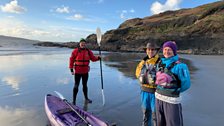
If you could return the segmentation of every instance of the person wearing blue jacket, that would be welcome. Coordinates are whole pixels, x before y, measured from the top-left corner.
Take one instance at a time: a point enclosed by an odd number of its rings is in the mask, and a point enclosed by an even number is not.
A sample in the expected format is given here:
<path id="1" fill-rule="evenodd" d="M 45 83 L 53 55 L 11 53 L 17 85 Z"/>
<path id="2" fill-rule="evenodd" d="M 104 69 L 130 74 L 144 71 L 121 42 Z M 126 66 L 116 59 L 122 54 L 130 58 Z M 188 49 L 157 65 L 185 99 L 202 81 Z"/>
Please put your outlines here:
<path id="1" fill-rule="evenodd" d="M 163 44 L 163 58 L 161 58 L 161 62 L 157 64 L 156 80 L 155 84 L 157 85 L 156 92 L 155 91 L 156 103 L 156 110 L 157 126 L 183 126 L 182 108 L 181 103 L 181 99 L 180 94 L 190 88 L 191 83 L 190 82 L 190 76 L 189 72 L 188 67 L 186 64 L 179 61 L 179 57 L 177 54 L 177 46 L 175 42 L 173 41 L 168 41 Z"/>

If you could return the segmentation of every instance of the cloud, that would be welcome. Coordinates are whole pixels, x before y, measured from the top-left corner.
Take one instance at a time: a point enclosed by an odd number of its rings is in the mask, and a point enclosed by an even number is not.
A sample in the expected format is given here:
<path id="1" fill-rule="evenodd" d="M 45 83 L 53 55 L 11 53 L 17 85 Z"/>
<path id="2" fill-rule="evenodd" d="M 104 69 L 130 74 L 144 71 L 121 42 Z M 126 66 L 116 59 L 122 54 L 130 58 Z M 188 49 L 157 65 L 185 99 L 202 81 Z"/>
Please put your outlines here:
<path id="1" fill-rule="evenodd" d="M 129 10 L 122 10 L 120 14 L 120 18 L 123 19 L 128 19 L 132 17 L 127 17 L 127 15 L 129 15 L 131 13 L 135 13 L 135 10 L 133 9 Z"/>
<path id="2" fill-rule="evenodd" d="M 11 13 L 15 13 L 19 14 L 24 12 L 27 10 L 23 7 L 18 5 L 18 1 L 16 0 L 14 0 L 9 3 L 5 4 L 5 6 L 0 6 L 0 7 L 3 12 Z"/>
<path id="3" fill-rule="evenodd" d="M 179 6 L 182 1 L 183 0 L 168 0 L 164 3 L 166 4 L 161 4 L 161 3 L 157 1 L 153 3 L 150 9 L 150 10 L 152 14 L 156 14 L 169 10 L 177 10 L 181 8 Z"/>
<path id="4" fill-rule="evenodd" d="M 69 17 L 68 19 L 75 20 L 80 20 L 84 19 L 84 16 L 80 14 L 74 14 L 74 15 Z"/>
<path id="5" fill-rule="evenodd" d="M 91 34 L 96 31 L 95 30 L 85 29 L 86 28 L 72 27 L 61 25 L 55 26 L 53 26 L 47 21 L 41 21 L 40 23 L 42 27 L 43 28 L 37 28 L 33 27 L 26 23 L 13 17 L 9 17 L 5 18 L 2 18 L 0 21 L 0 34 L 3 35 L 8 36 L 12 36 L 26 38 L 34 40 L 46 41 L 61 42 L 73 41 L 77 41 L 81 38 L 79 37 L 83 37 L 83 38 L 90 34 Z M 94 18 L 90 20 L 91 19 L 85 19 L 85 20 L 90 22 L 94 19 L 95 21 L 96 22 L 104 22 L 99 19 L 95 19 Z M 0 64 L 0 71 L 1 69 L 2 68 Z"/>
<path id="6" fill-rule="evenodd" d="M 56 8 L 56 12 L 61 13 L 70 13 L 69 8 L 69 7 L 62 6 L 61 8 Z"/>
<path id="7" fill-rule="evenodd" d="M 80 21 L 91 22 L 94 23 L 92 22 L 97 23 L 104 23 L 107 21 L 105 20 L 97 17 L 91 16 L 84 16 L 81 14 L 75 14 L 72 16 L 70 16 L 66 18 L 67 20 Z"/>
<path id="8" fill-rule="evenodd" d="M 4 19 L 1 19 L 0 22 L 0 34 L 8 36 L 25 37 L 25 38 L 32 35 L 42 36 L 43 35 L 49 34 L 50 33 L 39 29 L 35 29 L 30 27 L 26 24 L 24 22 L 20 21 L 13 17 L 8 17 Z"/>
<path id="9" fill-rule="evenodd" d="M 123 10 L 120 15 L 121 20 L 122 19 L 125 19 L 125 14 L 128 12 L 125 10 Z"/>
<path id="10" fill-rule="evenodd" d="M 42 122 L 36 118 L 39 113 L 33 109 L 16 108 L 14 108 L 7 106 L 4 107 L 0 106 L 0 121 L 2 126 L 15 126 L 22 125 L 26 126 L 24 125 L 32 126 L 30 125 L 35 126 L 45 125 L 43 124 L 46 122 Z"/>
<path id="11" fill-rule="evenodd" d="M 6 76 L 8 77 L 3 77 L 2 80 L 4 82 L 8 85 L 10 86 L 15 90 L 19 90 L 19 86 L 21 82 L 23 79 L 21 77 L 17 76 Z"/>

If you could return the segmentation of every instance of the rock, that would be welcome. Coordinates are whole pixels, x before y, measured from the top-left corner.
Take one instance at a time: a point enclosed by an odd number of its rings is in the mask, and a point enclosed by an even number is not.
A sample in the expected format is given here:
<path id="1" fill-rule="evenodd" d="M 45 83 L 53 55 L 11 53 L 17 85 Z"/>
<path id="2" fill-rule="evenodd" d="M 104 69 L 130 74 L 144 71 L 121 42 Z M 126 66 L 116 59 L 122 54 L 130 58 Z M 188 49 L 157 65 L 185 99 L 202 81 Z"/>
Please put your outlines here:
<path id="1" fill-rule="evenodd" d="M 138 18 L 130 19 L 121 24 L 117 29 L 110 30 L 105 33 L 102 37 L 102 49 L 112 51 L 116 50 L 119 51 L 141 51 L 141 47 L 145 46 L 147 42 L 155 42 L 159 45 L 168 40 L 172 40 L 176 41 L 179 50 L 193 50 L 192 53 L 195 53 L 194 50 L 197 50 L 197 54 L 203 52 L 207 54 L 223 54 L 224 44 L 224 1 L 220 1 L 190 9 L 183 9 L 175 11 L 169 11 L 148 17 L 142 18 Z M 96 43 L 96 35 L 92 34 L 86 38 L 92 43 Z M 209 51 L 203 51 L 207 49 Z"/>

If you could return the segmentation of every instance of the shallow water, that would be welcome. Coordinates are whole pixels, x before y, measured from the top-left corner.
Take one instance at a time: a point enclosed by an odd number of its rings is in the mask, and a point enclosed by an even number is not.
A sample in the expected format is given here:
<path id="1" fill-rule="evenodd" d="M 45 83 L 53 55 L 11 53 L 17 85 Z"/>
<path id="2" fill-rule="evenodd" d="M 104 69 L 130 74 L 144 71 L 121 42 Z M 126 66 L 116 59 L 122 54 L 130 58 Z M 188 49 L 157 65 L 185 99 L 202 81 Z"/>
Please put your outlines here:
<path id="1" fill-rule="evenodd" d="M 40 51 L 31 51 L 34 53 L 29 53 L 30 51 L 23 51 L 19 53 L 5 53 L 0 56 L 0 121 L 2 126 L 45 126 L 49 123 L 44 110 L 44 98 L 47 93 L 54 94 L 54 91 L 58 91 L 64 95 L 70 102 L 72 98 L 73 78 L 68 68 L 68 60 L 72 50 L 68 49 L 60 49 L 59 51 L 54 50 L 48 51 L 44 50 Z M 110 123 L 117 123 L 118 126 L 140 126 L 142 116 L 139 97 L 140 89 L 137 81 L 134 76 L 134 72 L 137 62 L 142 58 L 142 54 L 128 53 L 109 53 L 103 52 L 103 68 L 104 90 L 106 104 L 103 107 L 102 102 L 100 75 L 100 71 L 99 62 L 91 62 L 91 69 L 88 83 L 89 91 L 89 96 L 93 101 L 93 103 L 88 105 L 85 109 L 104 120 Z M 190 60 L 194 66 L 198 69 L 192 73 L 192 86 L 188 91 L 183 94 L 183 113 L 185 126 L 212 126 L 210 125 L 222 126 L 224 122 L 222 119 L 224 116 L 224 110 L 220 107 L 224 105 L 224 100 L 222 99 L 224 86 L 222 83 L 222 78 L 224 74 L 224 69 L 222 66 L 224 60 L 223 56 L 203 56 L 181 55 L 182 57 Z M 82 87 L 80 83 L 77 101 L 77 105 L 85 108 L 83 100 Z"/>

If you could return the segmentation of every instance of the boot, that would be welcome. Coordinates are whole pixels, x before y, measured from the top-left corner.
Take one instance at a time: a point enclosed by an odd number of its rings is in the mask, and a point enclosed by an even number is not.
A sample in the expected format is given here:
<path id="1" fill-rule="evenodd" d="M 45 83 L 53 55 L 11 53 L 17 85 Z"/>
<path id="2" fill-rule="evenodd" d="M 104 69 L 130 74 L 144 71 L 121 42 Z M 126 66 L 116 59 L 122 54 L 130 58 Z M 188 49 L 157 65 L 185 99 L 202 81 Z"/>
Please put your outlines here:
<path id="1" fill-rule="evenodd" d="M 152 120 L 153 126 L 157 126 L 156 119 L 156 113 L 154 112 L 152 112 Z"/>
<path id="2" fill-rule="evenodd" d="M 73 105 L 76 105 L 76 99 L 78 91 L 78 89 L 74 87 L 73 92 L 73 103 L 72 101 Z"/>
<path id="3" fill-rule="evenodd" d="M 86 98 L 85 101 L 85 103 L 93 103 L 91 102 L 93 101 L 88 98 Z"/>
<path id="4" fill-rule="evenodd" d="M 142 126 L 148 126 L 149 116 L 150 112 L 149 114 L 150 110 L 142 108 L 143 114 L 143 119 Z"/>

